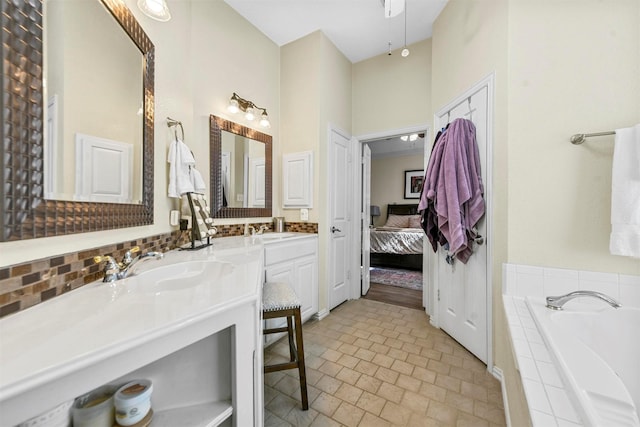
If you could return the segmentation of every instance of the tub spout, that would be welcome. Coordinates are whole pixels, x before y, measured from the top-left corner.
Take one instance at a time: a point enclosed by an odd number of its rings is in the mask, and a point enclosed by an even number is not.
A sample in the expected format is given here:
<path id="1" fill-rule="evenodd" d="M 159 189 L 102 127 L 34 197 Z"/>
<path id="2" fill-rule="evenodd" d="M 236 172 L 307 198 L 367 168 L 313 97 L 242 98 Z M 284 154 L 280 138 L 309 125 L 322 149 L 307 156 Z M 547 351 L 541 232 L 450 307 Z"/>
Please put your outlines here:
<path id="1" fill-rule="evenodd" d="M 546 297 L 546 307 L 550 309 L 557 310 L 562 310 L 564 304 L 571 300 L 575 298 L 582 297 L 590 297 L 599 299 L 607 303 L 613 307 L 618 309 L 622 305 L 612 298 L 604 294 L 598 292 L 592 291 L 575 291 L 565 295 L 559 296 L 552 296 Z"/>

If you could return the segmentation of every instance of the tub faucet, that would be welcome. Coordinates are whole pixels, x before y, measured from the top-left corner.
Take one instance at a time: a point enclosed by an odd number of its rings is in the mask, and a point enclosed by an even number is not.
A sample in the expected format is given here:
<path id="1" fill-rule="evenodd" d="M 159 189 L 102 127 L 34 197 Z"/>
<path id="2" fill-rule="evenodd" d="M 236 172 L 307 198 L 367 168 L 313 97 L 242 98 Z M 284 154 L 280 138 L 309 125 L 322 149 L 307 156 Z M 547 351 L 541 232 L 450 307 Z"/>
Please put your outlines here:
<path id="1" fill-rule="evenodd" d="M 576 291 L 560 296 L 552 296 L 546 297 L 546 307 L 550 309 L 557 310 L 562 310 L 564 304 L 571 300 L 575 298 L 582 297 L 591 297 L 599 299 L 607 303 L 613 307 L 618 309 L 622 305 L 612 298 L 604 294 L 597 292 L 584 290 L 586 291 Z"/>
<path id="2" fill-rule="evenodd" d="M 140 248 L 136 247 L 126 253 L 122 262 L 118 263 L 113 257 L 108 255 L 104 256 L 98 256 L 94 257 L 94 262 L 99 263 L 105 261 L 105 265 L 103 282 L 113 282 L 128 277 L 132 272 L 134 267 L 138 264 L 149 259 L 162 259 L 164 254 L 160 252 L 150 252 L 141 255 L 137 258 L 132 258 L 132 253 L 138 252 Z"/>

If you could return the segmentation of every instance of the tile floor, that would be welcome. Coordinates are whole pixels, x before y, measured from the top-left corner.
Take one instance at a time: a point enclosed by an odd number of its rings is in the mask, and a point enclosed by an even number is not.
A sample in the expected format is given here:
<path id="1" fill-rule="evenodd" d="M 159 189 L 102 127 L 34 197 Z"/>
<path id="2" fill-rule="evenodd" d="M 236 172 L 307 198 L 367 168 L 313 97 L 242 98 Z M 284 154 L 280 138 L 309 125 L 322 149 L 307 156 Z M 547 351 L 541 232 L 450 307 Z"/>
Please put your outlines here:
<path id="1" fill-rule="evenodd" d="M 361 426 L 366 427 L 389 426 L 506 426 L 500 383 L 486 371 L 486 366 L 446 334 L 430 326 L 426 314 L 422 311 L 364 299 L 347 302 L 335 309 L 324 320 L 308 322 L 303 326 L 310 408 L 307 412 L 301 410 L 299 384 L 296 369 L 265 374 L 265 426 Z M 270 363 L 288 357 L 288 346 L 284 338 L 265 350 L 265 360 Z"/>

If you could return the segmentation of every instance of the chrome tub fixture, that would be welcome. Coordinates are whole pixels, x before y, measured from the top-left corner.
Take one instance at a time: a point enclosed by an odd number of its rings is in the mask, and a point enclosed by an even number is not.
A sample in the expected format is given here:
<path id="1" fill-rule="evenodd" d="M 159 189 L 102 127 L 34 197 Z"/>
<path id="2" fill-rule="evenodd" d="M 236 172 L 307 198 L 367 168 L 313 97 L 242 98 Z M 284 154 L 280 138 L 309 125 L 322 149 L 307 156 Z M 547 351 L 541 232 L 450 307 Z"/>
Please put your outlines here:
<path id="1" fill-rule="evenodd" d="M 564 304 L 573 299 L 580 297 L 589 297 L 599 299 L 607 303 L 615 308 L 620 308 L 622 305 L 612 298 L 602 293 L 593 291 L 585 291 L 577 291 L 571 292 L 565 295 L 559 296 L 552 296 L 546 297 L 546 307 L 553 310 L 562 310 Z"/>

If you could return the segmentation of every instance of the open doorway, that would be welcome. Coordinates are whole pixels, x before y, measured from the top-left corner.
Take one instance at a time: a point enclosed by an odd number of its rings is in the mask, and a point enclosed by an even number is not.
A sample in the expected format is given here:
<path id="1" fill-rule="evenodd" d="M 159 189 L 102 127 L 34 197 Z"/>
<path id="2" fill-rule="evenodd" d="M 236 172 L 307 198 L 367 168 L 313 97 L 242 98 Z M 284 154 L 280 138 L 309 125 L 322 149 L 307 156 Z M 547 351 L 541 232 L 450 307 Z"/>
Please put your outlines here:
<path id="1" fill-rule="evenodd" d="M 369 206 L 362 206 L 361 212 L 369 211 L 369 217 L 363 224 L 361 249 L 363 260 L 363 281 L 369 276 L 369 288 L 363 286 L 363 297 L 370 299 L 417 309 L 425 307 L 426 296 L 423 271 L 424 233 L 420 226 L 419 216 L 417 210 L 425 166 L 425 147 L 427 139 L 427 127 L 400 130 L 386 135 L 382 134 L 360 139 L 362 154 L 367 152 L 366 146 L 371 150 L 370 173 L 367 177 L 366 155 L 363 155 L 362 178 L 362 205 L 367 204 L 366 192 L 370 191 Z"/>

